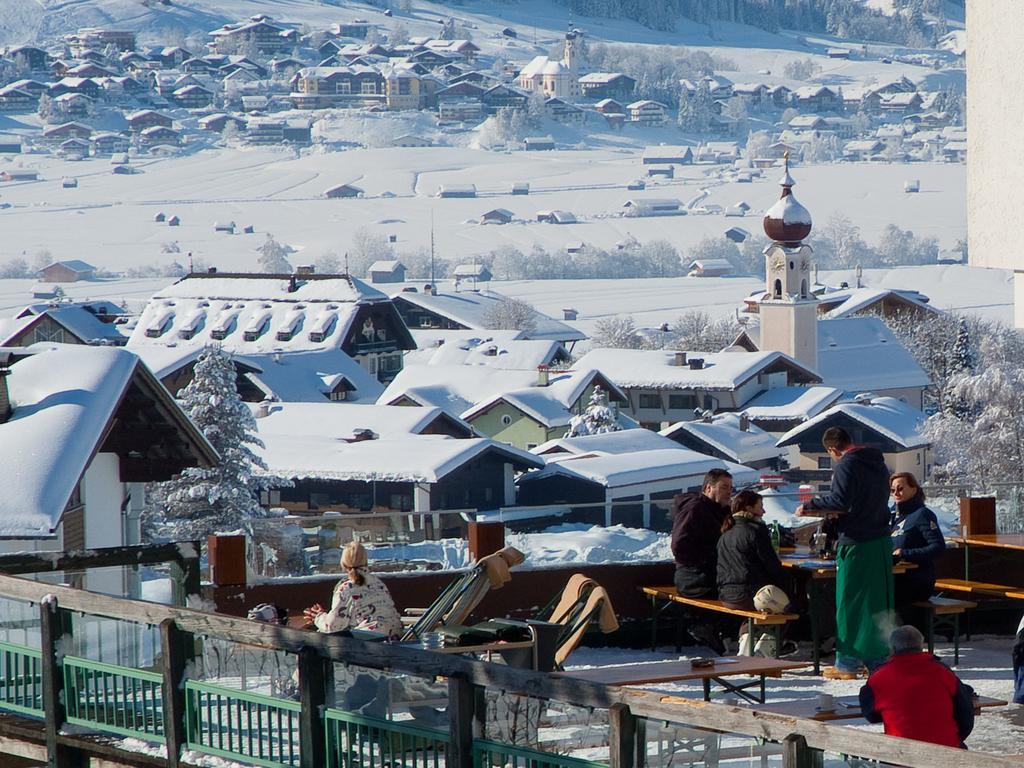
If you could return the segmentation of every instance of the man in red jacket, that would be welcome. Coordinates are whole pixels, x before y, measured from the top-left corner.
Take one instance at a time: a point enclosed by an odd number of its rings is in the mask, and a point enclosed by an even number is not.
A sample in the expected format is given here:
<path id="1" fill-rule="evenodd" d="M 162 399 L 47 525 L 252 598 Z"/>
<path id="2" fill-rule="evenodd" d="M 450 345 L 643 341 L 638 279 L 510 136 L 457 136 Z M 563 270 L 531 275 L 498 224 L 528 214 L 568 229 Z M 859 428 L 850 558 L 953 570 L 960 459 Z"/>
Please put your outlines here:
<path id="1" fill-rule="evenodd" d="M 923 651 L 924 637 L 915 627 L 907 625 L 897 628 L 890 636 L 892 658 L 873 672 L 859 693 L 863 717 L 873 723 L 883 722 L 886 734 L 948 746 L 965 748 L 964 741 L 973 729 L 974 721 L 973 689 L 966 685 L 947 667 L 933 655 Z"/>

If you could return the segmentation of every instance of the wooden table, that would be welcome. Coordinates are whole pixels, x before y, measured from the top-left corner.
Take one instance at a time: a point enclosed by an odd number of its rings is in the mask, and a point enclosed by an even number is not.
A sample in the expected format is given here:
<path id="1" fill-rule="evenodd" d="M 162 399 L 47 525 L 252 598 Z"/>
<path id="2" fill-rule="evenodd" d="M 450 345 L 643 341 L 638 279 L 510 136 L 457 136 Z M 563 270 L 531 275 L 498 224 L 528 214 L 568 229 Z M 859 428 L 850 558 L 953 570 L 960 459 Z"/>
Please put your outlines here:
<path id="1" fill-rule="evenodd" d="M 977 534 L 951 538 L 951 541 L 961 544 L 971 546 L 1008 549 L 1020 551 L 1024 551 L 1024 534 L 1007 534 Z"/>
<path id="2" fill-rule="evenodd" d="M 813 653 L 813 667 L 815 675 L 820 674 L 820 658 L 818 618 L 820 614 L 822 598 L 821 591 L 823 582 L 836 579 L 836 561 L 810 557 L 809 547 L 799 547 L 797 548 L 780 550 L 779 554 L 781 565 L 792 572 L 808 576 L 810 580 L 808 595 L 809 618 L 811 626 Z M 893 564 L 893 574 L 898 575 L 918 567 L 915 563 L 900 561 Z"/>
<path id="3" fill-rule="evenodd" d="M 714 659 L 714 666 L 693 668 L 690 660 L 645 663 L 580 670 L 572 670 L 554 674 L 608 685 L 631 686 L 695 680 L 702 681 L 704 700 L 710 702 L 712 695 L 711 686 L 713 682 L 722 688 L 721 694 L 735 694 L 753 703 L 763 704 L 765 700 L 765 678 L 770 677 L 781 677 L 783 672 L 790 671 L 808 666 L 807 662 L 797 662 L 757 657 L 723 657 Z M 754 682 L 734 683 L 724 678 L 737 676 L 756 677 Z M 759 695 L 747 692 L 753 687 L 759 687 Z"/>
<path id="4" fill-rule="evenodd" d="M 835 709 L 830 711 L 818 711 L 817 706 L 817 699 L 805 699 L 794 701 L 771 704 L 758 708 L 763 711 L 826 722 L 841 720 L 857 719 L 863 717 L 858 696 L 835 697 Z M 975 709 L 975 714 L 980 714 L 983 709 L 1008 705 L 1008 701 L 981 696 L 974 699 Z"/>

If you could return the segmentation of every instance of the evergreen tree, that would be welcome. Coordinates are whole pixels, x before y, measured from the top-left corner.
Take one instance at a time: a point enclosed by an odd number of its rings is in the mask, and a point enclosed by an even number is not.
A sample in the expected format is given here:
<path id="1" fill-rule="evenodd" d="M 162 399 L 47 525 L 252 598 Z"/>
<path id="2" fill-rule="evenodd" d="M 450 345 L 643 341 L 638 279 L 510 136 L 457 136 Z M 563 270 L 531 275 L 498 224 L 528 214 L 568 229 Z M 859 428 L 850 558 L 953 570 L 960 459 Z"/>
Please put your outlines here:
<path id="1" fill-rule="evenodd" d="M 231 357 L 218 347 L 208 347 L 196 362 L 193 380 L 178 394 L 181 406 L 219 454 L 221 463 L 211 468 L 186 468 L 177 479 L 152 485 L 142 520 L 147 538 L 192 539 L 205 536 L 216 531 L 237 529 L 245 520 L 265 514 L 259 504 L 259 492 L 272 486 L 279 487 L 287 482 L 267 476 L 257 476 L 254 470 L 267 468 L 249 446 L 264 446 L 256 435 L 255 419 L 238 394 L 236 382 L 236 370 Z"/>
<path id="2" fill-rule="evenodd" d="M 268 233 L 264 242 L 257 250 L 260 254 L 259 259 L 260 268 L 266 273 L 275 274 L 288 274 L 292 273 L 292 267 L 285 256 L 291 251 L 288 247 L 276 241 L 272 234 Z"/>
<path id="3" fill-rule="evenodd" d="M 590 396 L 588 405 L 582 414 L 573 416 L 570 420 L 570 427 L 565 436 L 570 437 L 608 433 L 623 429 L 618 423 L 615 410 L 609 405 L 608 395 L 601 386 L 596 386 Z"/>

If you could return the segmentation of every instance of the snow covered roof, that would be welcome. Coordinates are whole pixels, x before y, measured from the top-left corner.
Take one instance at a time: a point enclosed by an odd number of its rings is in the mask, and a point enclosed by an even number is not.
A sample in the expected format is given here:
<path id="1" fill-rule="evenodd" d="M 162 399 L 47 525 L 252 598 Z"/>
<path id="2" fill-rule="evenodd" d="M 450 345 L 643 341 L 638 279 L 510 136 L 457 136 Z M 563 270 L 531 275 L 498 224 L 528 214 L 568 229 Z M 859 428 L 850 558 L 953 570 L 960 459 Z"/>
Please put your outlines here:
<path id="1" fill-rule="evenodd" d="M 69 345 L 57 345 L 12 364 L 7 382 L 13 409 L 8 420 L 0 424 L 0 466 L 4 467 L 4 491 L 0 496 L 0 537 L 48 537 L 54 531 L 79 481 L 108 434 L 109 427 L 133 379 L 140 376 L 168 412 L 178 415 L 176 426 L 209 462 L 216 460 L 216 453 L 134 354 L 122 348 Z"/>
<path id="2" fill-rule="evenodd" d="M 334 348 L 340 347 L 361 305 L 387 301 L 387 297 L 358 279 L 343 276 L 318 278 L 244 274 L 238 275 L 188 276 L 155 294 L 144 310 L 129 340 L 129 346 L 149 344 L 205 346 L 215 342 L 229 351 L 248 354 Z M 288 290 L 294 280 L 295 291 Z"/>
<path id="3" fill-rule="evenodd" d="M 841 289 L 827 292 L 819 296 L 819 300 L 832 306 L 825 317 L 833 319 L 847 317 L 854 315 L 886 300 L 893 300 L 928 313 L 942 314 L 942 310 L 930 305 L 928 297 L 917 291 L 882 288 L 866 288 Z"/>
<path id="4" fill-rule="evenodd" d="M 767 371 L 786 370 L 799 382 L 814 382 L 818 380 L 817 375 L 794 359 L 780 352 L 727 352 L 711 353 L 693 352 L 687 353 L 687 360 L 703 359 L 703 366 L 697 370 L 689 365 L 674 365 L 676 352 L 667 350 L 639 350 L 600 348 L 589 352 L 576 363 L 580 367 L 591 367 L 600 370 L 623 388 L 714 390 L 733 390 L 751 378 Z"/>
<path id="5" fill-rule="evenodd" d="M 859 316 L 836 319 L 824 319 L 818 321 L 818 371 L 824 384 L 854 393 L 867 391 L 928 386 L 931 382 L 928 376 L 911 354 L 879 317 Z"/>
<path id="6" fill-rule="evenodd" d="M 43 315 L 47 316 L 85 343 L 95 343 L 104 342 L 122 345 L 127 339 L 120 331 L 120 326 L 104 322 L 82 304 L 33 305 L 28 307 L 13 318 L 0 318 L 0 346 L 6 346 L 11 339 L 36 323 L 40 322 Z M 116 314 L 120 314 L 119 307 Z"/>
<path id="7" fill-rule="evenodd" d="M 557 359 L 568 359 L 568 353 L 562 343 L 554 340 L 527 340 L 516 338 L 518 331 L 490 331 L 486 333 L 475 331 L 426 331 L 413 329 L 412 333 L 419 349 L 406 353 L 405 367 L 420 365 L 467 365 L 535 371 L 539 365 L 549 365 Z"/>
<path id="8" fill-rule="evenodd" d="M 678 480 L 680 490 L 700 483 L 707 471 L 716 468 L 726 468 L 733 473 L 736 484 L 754 482 L 759 476 L 758 471 L 676 446 L 672 448 L 596 456 L 587 455 L 548 463 L 542 470 L 526 474 L 518 482 L 522 484 L 536 481 L 553 476 L 573 477 L 599 484 L 610 489 L 669 480 Z"/>
<path id="9" fill-rule="evenodd" d="M 401 292 L 400 284 L 394 298 L 395 302 L 404 301 L 435 313 L 455 322 L 467 328 L 487 332 L 486 323 L 487 314 L 495 307 L 507 300 L 506 296 L 487 290 L 455 292 L 450 293 L 439 291 L 436 295 L 422 292 L 413 293 Z M 523 336 L 534 339 L 550 339 L 564 342 L 581 340 L 587 337 L 579 330 L 539 312 L 534 312 L 535 327 Z"/>
<path id="10" fill-rule="evenodd" d="M 320 432 L 306 433 L 269 431 L 265 433 L 260 429 L 260 436 L 266 447 L 253 449 L 267 464 L 266 473 L 296 479 L 354 480 L 369 482 L 402 482 L 435 483 L 473 459 L 490 452 L 503 457 L 517 469 L 543 467 L 543 462 L 530 453 L 487 438 L 454 439 L 442 436 L 422 435 L 409 435 L 352 442 L 341 441 L 337 435 Z M 261 427 L 262 418 L 256 423 Z"/>
<path id="11" fill-rule="evenodd" d="M 741 415 L 736 413 L 723 413 L 711 417 L 710 421 L 700 420 L 679 422 L 665 429 L 661 430 L 659 434 L 670 438 L 681 433 L 686 433 L 694 439 L 719 451 L 738 463 L 753 462 L 779 458 L 779 449 L 775 446 L 776 438 L 753 424 L 748 423 L 745 429 L 741 428 Z"/>
<path id="12" fill-rule="evenodd" d="M 346 403 L 374 403 L 383 391 L 383 385 L 354 359 L 340 349 L 299 350 L 280 355 L 269 353 L 237 355 L 237 359 L 242 363 L 257 370 L 245 376 L 270 398 L 286 402 L 323 402 L 331 391 L 344 379 L 347 383 L 348 393 Z"/>
<path id="13" fill-rule="evenodd" d="M 924 413 L 895 398 L 887 397 L 876 397 L 863 402 L 850 402 L 840 403 L 784 434 L 777 443 L 779 447 L 801 443 L 801 438 L 811 433 L 821 431 L 842 414 L 906 450 L 930 445 L 930 441 L 922 435 L 921 430 L 927 417 Z"/>
<path id="14" fill-rule="evenodd" d="M 843 395 L 842 391 L 834 387 L 824 386 L 788 387 L 772 388 L 758 395 L 744 406 L 744 411 L 752 421 L 763 423 L 777 421 L 803 421 L 815 416 L 836 402 Z"/>
<path id="15" fill-rule="evenodd" d="M 550 440 L 532 449 L 533 454 L 544 455 L 548 461 L 556 461 L 559 454 L 581 455 L 585 454 L 600 455 L 612 455 L 644 451 L 671 449 L 678 449 L 678 444 L 670 439 L 651 430 L 643 428 L 634 428 L 577 437 L 566 437 Z"/>
<path id="16" fill-rule="evenodd" d="M 297 436 L 323 436 L 339 440 L 353 437 L 358 430 L 369 429 L 383 440 L 423 434 L 425 430 L 441 422 L 468 438 L 477 436 L 470 425 L 451 416 L 439 408 L 430 408 L 363 404 L 359 405 L 322 402 L 272 403 L 268 415 L 257 418 L 257 426 L 261 439 L 270 435 Z M 256 416 L 262 407 L 258 404 L 250 404 L 250 408 Z"/>

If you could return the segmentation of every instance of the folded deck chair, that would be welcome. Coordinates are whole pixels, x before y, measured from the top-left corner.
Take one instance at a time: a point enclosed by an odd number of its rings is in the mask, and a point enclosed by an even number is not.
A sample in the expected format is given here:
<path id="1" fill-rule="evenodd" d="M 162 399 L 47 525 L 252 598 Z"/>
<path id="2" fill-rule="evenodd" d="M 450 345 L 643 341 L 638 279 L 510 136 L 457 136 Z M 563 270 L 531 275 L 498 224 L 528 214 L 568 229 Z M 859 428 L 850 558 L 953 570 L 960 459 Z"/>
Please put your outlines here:
<path id="1" fill-rule="evenodd" d="M 609 633 L 618 629 L 619 625 L 606 590 L 592 579 L 582 574 L 574 574 L 570 578 L 550 613 L 544 620 L 551 623 L 561 624 L 563 628 L 556 639 L 555 662 L 560 667 L 581 641 L 591 622 L 596 620 L 602 632 Z"/>
<path id="2" fill-rule="evenodd" d="M 476 566 L 444 589 L 434 602 L 402 636 L 402 642 L 415 641 L 440 626 L 462 625 L 489 590 L 500 588 L 511 579 L 510 569 L 524 561 L 525 555 L 510 546 L 497 552 L 480 559 Z"/>

